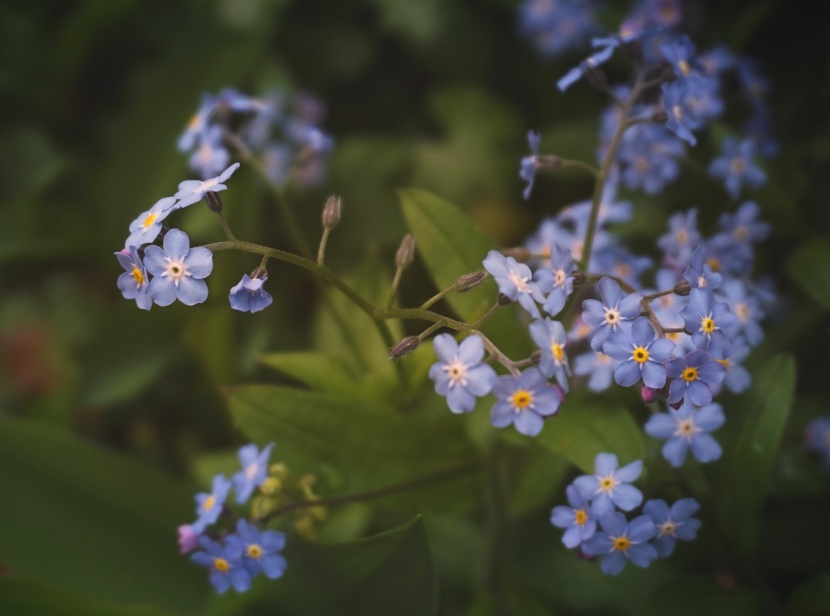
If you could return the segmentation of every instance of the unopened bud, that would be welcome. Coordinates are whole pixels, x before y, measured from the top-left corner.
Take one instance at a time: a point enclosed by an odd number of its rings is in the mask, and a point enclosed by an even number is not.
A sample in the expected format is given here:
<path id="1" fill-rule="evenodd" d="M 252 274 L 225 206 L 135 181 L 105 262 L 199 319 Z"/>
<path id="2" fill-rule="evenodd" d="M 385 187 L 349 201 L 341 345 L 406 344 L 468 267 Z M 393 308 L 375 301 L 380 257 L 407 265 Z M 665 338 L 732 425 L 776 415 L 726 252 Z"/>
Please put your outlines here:
<path id="1" fill-rule="evenodd" d="M 272 496 L 278 494 L 282 489 L 282 481 L 275 477 L 268 477 L 262 484 L 260 487 L 262 493 L 268 496 Z"/>
<path id="2" fill-rule="evenodd" d="M 420 339 L 416 336 L 408 336 L 402 340 L 390 350 L 389 357 L 393 359 L 399 358 L 415 350 L 420 345 Z"/>
<path id="3" fill-rule="evenodd" d="M 211 191 L 205 193 L 204 197 L 211 211 L 218 213 L 223 210 L 223 202 L 220 193 Z"/>
<path id="4" fill-rule="evenodd" d="M 604 72 L 598 67 L 588 63 L 584 71 L 584 75 L 589 84 L 598 89 L 605 89 L 607 86 L 607 81 Z"/>
<path id="5" fill-rule="evenodd" d="M 499 293 L 497 299 L 497 303 L 501 306 L 505 306 L 511 304 L 513 300 L 512 300 L 506 295 L 502 293 Z"/>
<path id="6" fill-rule="evenodd" d="M 414 259 L 415 247 L 415 237 L 408 233 L 403 239 L 397 251 L 395 258 L 396 267 L 401 268 L 405 268 L 409 266 Z"/>
<path id="7" fill-rule="evenodd" d="M 644 385 L 641 390 L 641 395 L 643 400 L 646 404 L 650 404 L 656 401 L 658 398 L 661 390 L 649 387 Z"/>
<path id="8" fill-rule="evenodd" d="M 251 279 L 260 279 L 268 277 L 268 273 L 265 267 L 260 266 L 253 270 L 250 276 Z"/>
<path id="9" fill-rule="evenodd" d="M 689 282 L 685 280 L 682 280 L 676 284 L 674 288 L 674 293 L 680 296 L 687 296 L 690 294 L 691 286 Z"/>
<path id="10" fill-rule="evenodd" d="M 269 466 L 268 472 L 270 476 L 273 476 L 281 481 L 285 481 L 288 477 L 289 473 L 287 466 L 283 463 L 277 463 Z"/>
<path id="11" fill-rule="evenodd" d="M 668 114 L 664 108 L 660 108 L 653 113 L 651 117 L 652 121 L 659 124 L 665 124 L 668 120 Z"/>
<path id="12" fill-rule="evenodd" d="M 535 365 L 539 364 L 541 360 L 541 350 L 537 349 L 531 354 L 530 358 L 531 362 Z"/>
<path id="13" fill-rule="evenodd" d="M 482 283 L 487 278 L 488 274 L 485 270 L 480 270 L 478 271 L 466 274 L 458 278 L 454 285 L 454 290 L 457 292 L 466 292 Z"/>
<path id="14" fill-rule="evenodd" d="M 587 277 L 585 273 L 577 271 L 572 274 L 573 278 L 573 286 L 580 286 L 586 283 Z"/>
<path id="15" fill-rule="evenodd" d="M 336 196 L 329 196 L 325 203 L 322 215 L 322 224 L 325 229 L 333 230 L 339 223 L 341 218 L 342 204 L 340 197 Z"/>
<path id="16" fill-rule="evenodd" d="M 553 155 L 538 155 L 536 158 L 536 168 L 541 169 L 555 171 L 561 168 L 563 164 L 562 160 L 559 156 Z"/>

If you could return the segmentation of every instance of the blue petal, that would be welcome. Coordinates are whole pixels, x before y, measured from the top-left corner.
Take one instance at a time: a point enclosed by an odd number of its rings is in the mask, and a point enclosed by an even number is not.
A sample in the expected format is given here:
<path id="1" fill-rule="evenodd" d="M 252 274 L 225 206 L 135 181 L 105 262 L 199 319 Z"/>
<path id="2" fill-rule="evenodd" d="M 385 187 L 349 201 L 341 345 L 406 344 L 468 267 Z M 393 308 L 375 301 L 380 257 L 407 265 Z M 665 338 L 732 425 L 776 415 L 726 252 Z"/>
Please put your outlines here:
<path id="1" fill-rule="evenodd" d="M 202 279 L 208 276 L 211 272 L 213 268 L 213 253 L 205 247 L 197 247 L 190 250 L 184 261 L 188 274 L 197 279 Z"/>
<path id="2" fill-rule="evenodd" d="M 627 360 L 618 365 L 614 373 L 615 382 L 624 387 L 630 387 L 640 380 L 641 376 L 641 372 L 638 363 L 632 360 Z"/>
<path id="3" fill-rule="evenodd" d="M 557 506 L 552 511 L 550 520 L 553 525 L 559 528 L 568 528 L 575 525 L 575 515 L 574 511 L 571 507 L 561 506 Z"/>
<path id="4" fill-rule="evenodd" d="M 646 567 L 659 557 L 657 551 L 653 545 L 649 543 L 642 543 L 637 545 L 633 545 L 626 551 L 626 557 L 634 564 L 642 568 Z"/>
<path id="5" fill-rule="evenodd" d="M 674 551 L 676 544 L 676 539 L 668 534 L 654 538 L 653 544 L 659 556 L 663 558 L 669 557 Z"/>
<path id="6" fill-rule="evenodd" d="M 673 435 L 677 428 L 677 424 L 676 420 L 666 413 L 659 413 L 651 416 L 646 424 L 644 429 L 649 436 L 660 439 L 664 439 L 669 438 Z"/>
<path id="7" fill-rule="evenodd" d="M 689 448 L 689 443 L 685 438 L 679 437 L 673 437 L 666 442 L 662 448 L 662 454 L 672 467 L 679 468 L 683 464 Z"/>
<path id="8" fill-rule="evenodd" d="M 628 483 L 634 481 L 641 476 L 643 464 L 641 460 L 636 460 L 618 469 L 615 474 L 615 477 L 620 481 Z"/>
<path id="9" fill-rule="evenodd" d="M 649 516 L 656 525 L 662 524 L 664 522 L 669 518 L 671 512 L 667 503 L 661 499 L 651 499 L 644 504 L 643 513 Z"/>
<path id="10" fill-rule="evenodd" d="M 182 260 L 188 254 L 190 246 L 187 234 L 177 229 L 171 229 L 164 238 L 163 243 L 165 256 L 174 261 Z"/>
<path id="11" fill-rule="evenodd" d="M 282 576 L 287 566 L 287 561 L 281 554 L 267 554 L 260 559 L 260 565 L 265 576 L 271 579 L 276 579 Z"/>
<path id="12" fill-rule="evenodd" d="M 495 403 L 491 410 L 491 425 L 497 428 L 503 428 L 513 423 L 514 414 L 511 406 L 505 402 L 501 401 Z"/>
<path id="13" fill-rule="evenodd" d="M 657 534 L 657 529 L 652 519 L 647 515 L 643 515 L 635 518 L 629 523 L 628 532 L 628 538 L 634 543 L 641 543 L 647 541 L 652 538 Z"/>
<path id="14" fill-rule="evenodd" d="M 648 347 L 655 337 L 655 332 L 653 328 L 646 317 L 637 317 L 632 324 L 631 337 L 634 344 L 639 347 Z"/>
<path id="15" fill-rule="evenodd" d="M 572 526 L 567 529 L 563 535 L 562 540 L 563 544 L 568 548 L 572 549 L 577 547 L 583 542 L 582 535 L 582 529 L 578 526 Z"/>
<path id="16" fill-rule="evenodd" d="M 530 410 L 525 410 L 517 415 L 514 421 L 514 424 L 517 431 L 528 436 L 535 436 L 539 434 L 543 428 L 544 422 L 541 416 Z"/>
<path id="17" fill-rule="evenodd" d="M 628 484 L 622 484 L 614 487 L 611 497 L 612 501 L 623 511 L 630 511 L 642 504 L 643 496 L 640 490 Z"/>
<path id="18" fill-rule="evenodd" d="M 678 527 L 675 533 L 677 538 L 686 541 L 694 540 L 701 525 L 700 521 L 692 518 L 685 521 L 680 525 Z"/>
<path id="19" fill-rule="evenodd" d="M 598 453 L 595 459 L 594 471 L 596 476 L 603 477 L 610 475 L 617 469 L 619 465 L 617 456 L 612 453 Z"/>
<path id="20" fill-rule="evenodd" d="M 196 280 L 186 277 L 181 279 L 178 286 L 175 290 L 176 295 L 181 302 L 189 306 L 201 303 L 207 299 L 208 293 L 208 288 L 206 283 L 202 280 Z"/>
<path id="21" fill-rule="evenodd" d="M 155 277 L 149 282 L 148 292 L 158 306 L 167 306 L 173 303 L 176 299 L 176 288 L 172 280 L 168 278 Z"/>
<path id="22" fill-rule="evenodd" d="M 691 446 L 692 452 L 696 459 L 703 463 L 711 462 L 720 458 L 722 454 L 722 448 L 711 435 L 704 433 L 700 433 L 693 436 L 691 440 Z"/>
<path id="23" fill-rule="evenodd" d="M 633 351 L 631 339 L 627 334 L 621 332 L 617 332 L 608 337 L 603 344 L 602 351 L 614 359 L 623 360 L 631 359 Z"/>
<path id="24" fill-rule="evenodd" d="M 671 508 L 671 517 L 676 522 L 682 522 L 697 512 L 700 508 L 700 504 L 693 498 L 683 498 L 674 503 Z"/>
<path id="25" fill-rule="evenodd" d="M 616 576 L 622 572 L 626 563 L 626 559 L 622 552 L 616 551 L 603 557 L 601 563 L 601 571 L 607 575 Z"/>
<path id="26" fill-rule="evenodd" d="M 160 247 L 154 245 L 152 246 L 148 246 L 145 250 L 144 265 L 148 272 L 154 276 L 159 276 L 165 272 L 167 268 L 164 252 Z"/>
<path id="27" fill-rule="evenodd" d="M 455 356 L 458 351 L 458 345 L 455 340 L 450 334 L 443 333 L 436 336 L 433 340 L 433 345 L 436 355 L 441 362 L 445 364 L 449 364 L 453 361 Z"/>
<path id="28" fill-rule="evenodd" d="M 666 374 L 665 370 L 661 364 L 652 361 L 648 361 L 643 364 L 642 370 L 643 382 L 645 385 L 654 389 L 660 389 L 665 385 L 666 379 Z"/>
<path id="29" fill-rule="evenodd" d="M 722 408 L 719 404 L 712 404 L 699 409 L 695 414 L 695 423 L 702 431 L 709 432 L 715 430 L 722 426 L 725 420 L 724 414 Z"/>
<path id="30" fill-rule="evenodd" d="M 464 339 L 460 344 L 458 348 L 458 357 L 465 365 L 472 366 L 481 363 L 485 352 L 483 340 L 479 335 L 471 335 Z"/>

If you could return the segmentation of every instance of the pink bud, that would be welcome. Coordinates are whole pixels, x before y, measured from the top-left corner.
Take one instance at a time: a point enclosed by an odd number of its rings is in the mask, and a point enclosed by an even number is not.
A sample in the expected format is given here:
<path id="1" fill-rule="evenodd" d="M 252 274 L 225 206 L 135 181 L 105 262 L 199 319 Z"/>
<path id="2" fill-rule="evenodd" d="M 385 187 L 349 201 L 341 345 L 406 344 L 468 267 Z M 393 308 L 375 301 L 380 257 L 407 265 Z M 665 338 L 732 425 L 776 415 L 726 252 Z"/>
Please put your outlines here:
<path id="1" fill-rule="evenodd" d="M 646 404 L 650 404 L 656 401 L 660 394 L 660 390 L 648 387 L 644 385 L 641 391 L 641 395 L 643 400 Z"/>
<path id="2" fill-rule="evenodd" d="M 178 540 L 181 554 L 185 554 L 195 549 L 198 545 L 199 535 L 193 532 L 191 525 L 182 525 L 178 527 Z"/>

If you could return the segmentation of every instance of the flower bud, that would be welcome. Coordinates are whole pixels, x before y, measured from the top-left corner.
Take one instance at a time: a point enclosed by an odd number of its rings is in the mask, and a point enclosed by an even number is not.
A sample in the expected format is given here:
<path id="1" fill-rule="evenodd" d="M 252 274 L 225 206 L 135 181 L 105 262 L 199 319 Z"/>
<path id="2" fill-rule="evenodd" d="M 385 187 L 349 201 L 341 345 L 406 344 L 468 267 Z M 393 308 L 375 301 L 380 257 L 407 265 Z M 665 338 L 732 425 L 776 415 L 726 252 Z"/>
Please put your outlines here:
<path id="1" fill-rule="evenodd" d="M 285 481 L 288 477 L 289 473 L 287 466 L 283 463 L 277 463 L 269 466 L 268 472 L 270 476 L 275 477 L 281 481 Z"/>
<path id="2" fill-rule="evenodd" d="M 505 306 L 511 304 L 513 300 L 512 300 L 506 295 L 502 293 L 498 293 L 497 303 L 501 306 Z"/>
<path id="3" fill-rule="evenodd" d="M 389 357 L 393 359 L 399 358 L 415 350 L 420 345 L 420 339 L 416 336 L 408 336 L 402 340 L 390 350 Z"/>
<path id="4" fill-rule="evenodd" d="M 204 197 L 210 210 L 217 213 L 221 212 L 223 209 L 223 202 L 220 193 L 211 191 L 205 193 Z"/>
<path id="5" fill-rule="evenodd" d="M 275 477 L 268 477 L 263 483 L 260 487 L 262 493 L 268 496 L 272 496 L 278 494 L 282 489 L 283 485 L 281 480 Z"/>
<path id="6" fill-rule="evenodd" d="M 691 286 L 689 282 L 685 280 L 682 280 L 676 284 L 674 288 L 674 293 L 680 296 L 687 296 L 690 294 Z"/>
<path id="7" fill-rule="evenodd" d="M 488 276 L 487 272 L 483 270 L 478 271 L 466 274 L 458 278 L 454 285 L 454 290 L 458 292 L 466 292 L 482 283 Z"/>
<path id="8" fill-rule="evenodd" d="M 322 215 L 322 224 L 325 229 L 333 230 L 339 223 L 341 218 L 342 204 L 340 197 L 336 196 L 329 196 L 325 203 Z"/>
<path id="9" fill-rule="evenodd" d="M 535 365 L 539 364 L 541 360 L 541 350 L 537 349 L 531 354 L 530 358 L 531 362 Z"/>
<path id="10" fill-rule="evenodd" d="M 641 390 L 641 395 L 644 403 L 649 404 L 655 402 L 658 398 L 661 390 L 652 388 L 644 385 Z"/>
<path id="11" fill-rule="evenodd" d="M 582 272 L 577 271 L 572 274 L 573 278 L 573 286 L 580 286 L 586 283 L 588 277 Z"/>
<path id="12" fill-rule="evenodd" d="M 651 121 L 660 124 L 665 124 L 668 120 L 668 114 L 664 108 L 660 108 L 653 113 L 651 117 Z"/>
<path id="13" fill-rule="evenodd" d="M 268 278 L 268 273 L 265 267 L 260 266 L 253 270 L 250 276 L 251 280 L 252 279 Z"/>
<path id="14" fill-rule="evenodd" d="M 403 239 L 397 251 L 395 258 L 396 267 L 401 268 L 405 268 L 409 266 L 414 259 L 415 245 L 415 239 L 411 234 L 407 234 Z"/>
<path id="15" fill-rule="evenodd" d="M 195 549 L 198 545 L 199 535 L 193 531 L 191 525 L 180 525 L 178 528 L 178 540 L 181 554 L 185 554 Z"/>

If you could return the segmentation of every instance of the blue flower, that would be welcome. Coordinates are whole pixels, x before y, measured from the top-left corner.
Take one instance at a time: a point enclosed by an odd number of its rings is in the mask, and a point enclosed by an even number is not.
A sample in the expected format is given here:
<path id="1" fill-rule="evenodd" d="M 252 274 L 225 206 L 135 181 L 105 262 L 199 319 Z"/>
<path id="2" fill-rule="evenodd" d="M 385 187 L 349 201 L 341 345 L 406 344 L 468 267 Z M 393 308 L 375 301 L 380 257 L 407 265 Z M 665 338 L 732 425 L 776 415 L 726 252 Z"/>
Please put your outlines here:
<path id="1" fill-rule="evenodd" d="M 566 336 L 565 329 L 560 322 L 547 318 L 535 321 L 529 326 L 532 339 L 541 350 L 541 358 L 538 369 L 547 377 L 554 377 L 565 392 L 568 392 L 568 376 L 570 372 L 567 355 L 565 354 Z"/>
<path id="2" fill-rule="evenodd" d="M 700 243 L 701 237 L 697 227 L 697 209 L 693 208 L 685 213 L 680 212 L 674 215 L 669 219 L 669 233 L 659 238 L 657 244 L 667 256 L 673 258 L 677 263 L 681 267 L 690 263 L 696 246 Z"/>
<path id="3" fill-rule="evenodd" d="M 725 368 L 726 372 L 722 384 L 732 392 L 738 394 L 748 389 L 752 381 L 750 374 L 740 363 L 748 356 L 750 349 L 740 337 L 732 341 L 730 352 L 727 357 L 721 350 L 715 348 L 711 349 L 711 357 Z M 713 395 L 718 393 L 720 387 L 712 388 Z"/>
<path id="4" fill-rule="evenodd" d="M 817 417 L 810 422 L 805 431 L 805 446 L 810 450 L 822 456 L 824 469 L 830 470 L 830 417 Z"/>
<path id="5" fill-rule="evenodd" d="M 511 375 L 505 375 L 498 378 L 493 385 L 493 393 L 498 399 L 491 411 L 491 422 L 494 427 L 501 428 L 513 424 L 519 433 L 529 436 L 536 436 L 542 429 L 545 417 L 556 414 L 564 397 L 558 388 L 550 386 L 543 375 L 535 368 L 529 368 L 518 377 Z"/>
<path id="6" fill-rule="evenodd" d="M 201 133 L 198 146 L 189 159 L 189 167 L 203 178 L 207 178 L 219 174 L 227 165 L 230 158 L 229 152 L 222 144 L 222 128 L 214 124 Z"/>
<path id="7" fill-rule="evenodd" d="M 553 57 L 571 49 L 587 46 L 590 37 L 598 27 L 594 18 L 592 3 L 574 3 L 549 0 L 528 0 L 520 7 L 519 25 L 522 35 L 529 40 L 544 57 Z"/>
<path id="8" fill-rule="evenodd" d="M 296 118 L 288 121 L 286 125 L 286 135 L 298 145 L 309 153 L 314 154 L 322 154 L 330 152 L 334 146 L 334 140 L 313 124 L 305 120 Z"/>
<path id="9" fill-rule="evenodd" d="M 549 266 L 536 271 L 534 277 L 539 284 L 541 289 L 548 294 L 543 307 L 546 312 L 552 316 L 556 315 L 563 309 L 567 299 L 573 291 L 573 259 L 570 251 L 554 243 L 550 249 L 550 257 Z"/>
<path id="10" fill-rule="evenodd" d="M 618 245 L 611 245 L 603 250 L 599 250 L 594 253 L 597 268 L 624 281 L 628 284 L 635 287 L 639 286 L 639 278 L 644 271 L 652 268 L 653 263 L 650 258 L 636 255 Z"/>
<path id="11" fill-rule="evenodd" d="M 694 405 L 701 406 L 709 404 L 712 399 L 712 389 L 723 381 L 726 370 L 723 365 L 712 359 L 704 350 L 698 349 L 682 357 L 678 357 L 667 362 L 665 366 L 666 374 L 673 379 L 669 389 L 668 403 L 675 404 L 687 397 Z"/>
<path id="12" fill-rule="evenodd" d="M 553 508 L 550 520 L 553 525 L 559 528 L 567 529 L 563 535 L 562 542 L 567 548 L 572 549 L 594 536 L 597 524 L 593 513 L 588 503 L 574 486 L 567 486 L 566 493 L 570 507 L 558 506 Z"/>
<path id="13" fill-rule="evenodd" d="M 692 114 L 701 121 L 711 120 L 721 116 L 724 108 L 724 102 L 719 91 L 719 84 L 717 79 L 703 79 L 700 83 L 697 88 L 691 89 L 688 93 L 685 101 Z"/>
<path id="14" fill-rule="evenodd" d="M 649 516 L 645 515 L 635 518 L 629 523 L 621 512 L 611 512 L 600 517 L 599 522 L 603 532 L 599 532 L 582 545 L 583 553 L 592 556 L 601 556 L 601 570 L 607 575 L 615 576 L 623 571 L 627 560 L 639 567 L 644 568 L 659 557 L 654 546 L 647 542 L 657 534 L 657 529 Z"/>
<path id="15" fill-rule="evenodd" d="M 692 288 L 700 288 L 707 287 L 711 289 L 715 289 L 721 284 L 722 278 L 720 274 L 713 272 L 711 265 L 705 261 L 707 249 L 703 245 L 699 245 L 695 250 L 690 264 L 685 271 L 683 277 L 689 283 Z"/>
<path id="16" fill-rule="evenodd" d="M 687 331 L 691 333 L 693 342 L 698 348 L 707 349 L 712 345 L 718 346 L 728 353 L 729 343 L 724 331 L 732 328 L 735 322 L 735 316 L 731 314 L 727 305 L 722 302 L 716 302 L 712 290 L 706 287 L 691 289 L 687 304 L 681 312 Z"/>
<path id="17" fill-rule="evenodd" d="M 207 284 L 202 280 L 210 274 L 213 268 L 212 252 L 204 247 L 190 248 L 188 235 L 177 229 L 172 229 L 166 235 L 163 242 L 163 249 L 154 245 L 148 247 L 145 251 L 145 264 L 149 272 L 154 276 L 149 285 L 149 293 L 157 305 L 164 306 L 170 305 L 177 299 L 186 305 L 194 305 L 205 301 L 208 294 Z"/>
<path id="18" fill-rule="evenodd" d="M 162 228 L 162 222 L 175 208 L 177 201 L 175 197 L 169 197 L 158 200 L 148 211 L 143 213 L 131 223 L 129 229 L 131 234 L 125 242 L 125 247 L 139 247 L 152 242 L 156 239 Z"/>
<path id="19" fill-rule="evenodd" d="M 660 439 L 668 439 L 662 448 L 662 455 L 673 467 L 678 468 L 683 464 L 689 449 L 698 461 L 705 463 L 719 459 L 723 451 L 715 439 L 708 433 L 721 427 L 725 420 L 722 408 L 719 404 L 710 404 L 697 410 L 689 400 L 685 400 L 678 410 L 671 410 L 667 413 L 658 413 L 651 416 L 645 426 L 645 430 L 648 435 Z"/>
<path id="20" fill-rule="evenodd" d="M 675 502 L 670 508 L 664 500 L 656 499 L 647 501 L 643 508 L 643 513 L 651 518 L 657 530 L 657 535 L 652 541 L 660 557 L 665 558 L 671 555 L 675 548 L 677 540 L 690 541 L 694 540 L 701 525 L 700 521 L 690 517 L 700 509 L 699 503 L 693 498 L 684 498 Z"/>
<path id="21" fill-rule="evenodd" d="M 220 474 L 215 476 L 213 480 L 212 489 L 210 493 L 200 493 L 196 495 L 197 511 L 198 518 L 191 526 L 192 531 L 197 534 L 201 534 L 206 527 L 215 523 L 222 511 L 224 503 L 232 484 L 224 475 Z"/>
<path id="22" fill-rule="evenodd" d="M 245 592 L 251 587 L 251 577 L 248 571 L 243 565 L 239 558 L 229 546 L 225 547 L 203 535 L 199 540 L 199 546 L 205 551 L 200 551 L 191 555 L 190 559 L 198 565 L 210 568 L 210 582 L 221 595 L 232 585 L 237 592 Z"/>
<path id="23" fill-rule="evenodd" d="M 582 77 L 587 71 L 592 70 L 609 60 L 619 43 L 614 39 L 594 39 L 593 44 L 597 47 L 597 43 L 606 45 L 604 47 L 582 62 L 578 66 L 573 68 L 561 78 L 557 81 L 557 88 L 563 92 Z"/>
<path id="24" fill-rule="evenodd" d="M 239 283 L 230 290 L 229 298 L 232 309 L 244 312 L 249 312 L 254 313 L 262 310 L 269 306 L 273 301 L 273 297 L 262 288 L 267 279 L 267 275 L 251 279 L 246 273 Z"/>
<path id="25" fill-rule="evenodd" d="M 757 204 L 752 201 L 743 203 L 735 214 L 723 214 L 718 221 L 722 232 L 712 238 L 712 244 L 726 252 L 729 248 L 736 248 L 740 255 L 752 258 L 752 243 L 765 239 L 771 231 L 770 225 L 757 220 L 760 212 Z"/>
<path id="26" fill-rule="evenodd" d="M 197 138 L 205 128 L 216 107 L 217 100 L 215 96 L 204 92 L 201 99 L 200 105 L 197 111 L 190 119 L 185 130 L 178 139 L 177 148 L 180 152 L 187 152 L 193 147 Z"/>
<path id="27" fill-rule="evenodd" d="M 268 579 L 276 579 L 282 576 L 287 566 L 285 558 L 279 552 L 285 547 L 285 537 L 283 533 L 267 530 L 261 532 L 252 524 L 240 519 L 237 524 L 237 533 L 227 536 L 227 553 L 231 555 L 234 560 L 241 562 L 252 578 L 262 572 Z"/>
<path id="28" fill-rule="evenodd" d="M 638 460 L 619 468 L 616 455 L 609 453 L 601 453 L 596 456 L 595 462 L 594 475 L 584 475 L 577 478 L 573 484 L 584 498 L 592 501 L 593 510 L 598 517 L 614 510 L 615 505 L 624 511 L 630 511 L 641 504 L 643 497 L 641 491 L 629 484 L 639 477 L 642 471 L 642 461 Z"/>
<path id="29" fill-rule="evenodd" d="M 655 194 L 663 189 L 666 184 L 676 179 L 680 171 L 678 160 L 685 150 L 683 142 L 664 126 L 652 124 L 639 124 L 626 131 L 617 154 L 617 159 L 623 167 L 621 181 L 630 189 L 642 188 L 647 194 Z"/>
<path id="30" fill-rule="evenodd" d="M 661 87 L 663 94 L 663 104 L 668 115 L 666 127 L 691 145 L 696 145 L 696 138 L 692 132 L 700 127 L 700 122 L 694 115 L 692 109 L 687 100 L 690 91 L 685 82 L 676 81 L 662 86 Z"/>
<path id="31" fill-rule="evenodd" d="M 227 190 L 227 186 L 223 184 L 239 167 L 241 163 L 234 163 L 218 176 L 204 181 L 192 180 L 187 180 L 180 183 L 178 192 L 175 194 L 175 198 L 179 200 L 176 209 L 184 208 L 201 200 L 207 192 L 218 192 Z"/>
<path id="32" fill-rule="evenodd" d="M 753 188 L 757 188 L 766 182 L 766 174 L 754 164 L 753 160 L 755 155 L 755 141 L 747 139 L 739 143 L 736 138 L 730 137 L 723 140 L 721 157 L 714 159 L 711 163 L 708 170 L 710 175 L 724 180 L 726 188 L 733 199 L 738 199 L 742 186 L 745 184 Z"/>
<path id="33" fill-rule="evenodd" d="M 497 251 L 491 250 L 483 261 L 484 268 L 494 277 L 500 292 L 512 301 L 516 301 L 534 318 L 540 318 L 540 313 L 536 303 L 544 303 L 543 293 L 537 284 L 532 281 L 532 274 L 530 269 L 527 265 L 519 263 L 512 257 L 505 257 Z"/>
<path id="34" fill-rule="evenodd" d="M 706 81 L 705 77 L 697 69 L 697 65 L 694 57 L 696 49 L 695 46 L 686 35 L 674 36 L 660 45 L 660 49 L 664 58 L 672 67 L 675 74 L 679 80 L 690 80 L 696 88 L 698 84 Z"/>
<path id="35" fill-rule="evenodd" d="M 125 299 L 134 299 L 140 309 L 148 310 L 152 307 L 153 301 L 149 294 L 149 279 L 146 269 L 139 256 L 134 246 L 114 254 L 125 271 L 120 275 L 117 281 L 117 285 Z"/>
<path id="36" fill-rule="evenodd" d="M 537 132 L 532 131 L 528 131 L 527 138 L 532 153 L 531 156 L 521 158 L 519 177 L 527 182 L 527 185 L 523 192 L 524 199 L 529 199 L 535 177 L 536 172 L 539 166 L 538 151 L 541 139 L 541 135 Z"/>
<path id="37" fill-rule="evenodd" d="M 588 388 L 596 392 L 602 391 L 608 388 L 611 384 L 614 370 L 619 362 L 600 351 L 591 351 L 576 357 L 574 361 L 574 373 L 580 376 L 590 376 L 588 383 Z"/>
<path id="38" fill-rule="evenodd" d="M 475 408 L 476 398 L 487 395 L 491 390 L 496 377 L 495 370 L 487 364 L 482 363 L 484 356 L 484 346 L 482 338 L 476 335 L 467 336 L 459 345 L 450 334 L 438 334 L 433 341 L 434 349 L 439 361 L 430 367 L 429 376 L 435 383 L 435 392 L 447 398 L 447 404 L 452 412 L 458 414 L 471 412 Z"/>
<path id="39" fill-rule="evenodd" d="M 666 383 L 666 370 L 663 364 L 669 359 L 675 347 L 674 342 L 665 338 L 658 338 L 647 317 L 638 317 L 633 323 L 630 334 L 621 331 L 611 335 L 603 345 L 603 351 L 611 357 L 621 361 L 614 373 L 615 382 L 624 387 L 630 387 L 641 379 L 646 386 L 655 389 L 661 389 Z"/>
<path id="40" fill-rule="evenodd" d="M 624 296 L 618 283 L 604 276 L 597 285 L 601 300 L 588 299 L 583 302 L 583 319 L 586 324 L 595 329 L 591 341 L 591 348 L 596 351 L 601 350 L 606 339 L 620 328 L 624 331 L 628 331 L 630 327 L 630 321 L 640 315 L 642 297 L 641 293 L 634 293 Z"/>
<path id="41" fill-rule="evenodd" d="M 260 451 L 253 443 L 240 448 L 238 455 L 243 469 L 232 477 L 236 494 L 236 502 L 240 504 L 244 503 L 249 499 L 255 488 L 262 485 L 267 478 L 268 461 L 275 443 L 270 443 Z"/>
<path id="42" fill-rule="evenodd" d="M 292 162 L 292 156 L 290 148 L 281 144 L 271 144 L 264 149 L 261 156 L 262 160 L 262 166 L 269 180 L 276 186 L 281 187 L 288 181 Z"/>
<path id="43" fill-rule="evenodd" d="M 743 334 L 750 345 L 757 346 L 764 339 L 764 334 L 758 322 L 764 316 L 758 301 L 748 293 L 746 286 L 741 280 L 732 279 L 726 282 L 719 290 L 735 316 L 735 324 L 731 334 Z"/>

